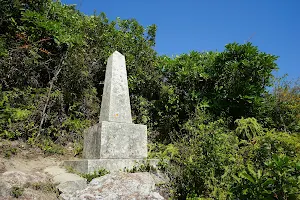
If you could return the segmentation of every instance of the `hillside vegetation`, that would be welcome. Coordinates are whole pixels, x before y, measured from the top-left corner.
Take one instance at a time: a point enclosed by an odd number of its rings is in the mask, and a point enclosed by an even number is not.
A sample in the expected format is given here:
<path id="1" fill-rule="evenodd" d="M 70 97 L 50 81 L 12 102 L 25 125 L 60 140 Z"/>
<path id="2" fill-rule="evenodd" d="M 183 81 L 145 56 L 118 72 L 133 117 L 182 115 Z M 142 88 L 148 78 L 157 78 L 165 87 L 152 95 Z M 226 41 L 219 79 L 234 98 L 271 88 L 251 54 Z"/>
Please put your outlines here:
<path id="1" fill-rule="evenodd" d="M 161 158 L 161 169 L 167 173 L 171 181 L 167 187 L 174 199 L 300 199 L 300 84 L 274 78 L 271 73 L 278 68 L 276 61 L 278 57 L 261 51 L 250 43 L 241 44 L 235 43 L 226 44 L 224 51 L 198 52 L 194 51 L 174 57 L 159 56 L 154 49 L 155 43 L 156 25 L 143 27 L 134 19 L 125 19 L 108 20 L 104 13 L 86 16 L 71 5 L 64 5 L 58 1 L 44 0 L 0 0 L 0 139 L 5 140 L 22 140 L 33 146 L 39 147 L 46 153 L 64 153 L 64 146 L 71 142 L 74 146 L 74 156 L 80 154 L 82 150 L 83 130 L 98 121 L 107 57 L 116 50 L 125 55 L 126 60 L 133 118 L 135 123 L 146 124 L 148 128 L 149 156 Z"/>

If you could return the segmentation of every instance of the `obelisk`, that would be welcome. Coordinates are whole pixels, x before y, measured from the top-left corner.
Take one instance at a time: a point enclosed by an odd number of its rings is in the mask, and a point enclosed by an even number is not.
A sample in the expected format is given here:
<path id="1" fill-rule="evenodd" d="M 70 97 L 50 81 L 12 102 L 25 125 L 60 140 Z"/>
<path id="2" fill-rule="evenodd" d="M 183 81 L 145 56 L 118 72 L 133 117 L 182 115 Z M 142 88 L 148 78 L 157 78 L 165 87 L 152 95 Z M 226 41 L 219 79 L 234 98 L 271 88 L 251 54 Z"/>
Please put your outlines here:
<path id="1" fill-rule="evenodd" d="M 68 161 L 64 162 L 65 166 L 69 166 L 82 173 L 89 173 L 101 168 L 104 168 L 111 171 L 116 171 L 125 168 L 130 169 L 134 164 L 144 162 L 147 157 L 147 128 L 145 125 L 135 124 L 132 123 L 131 109 L 127 76 L 125 58 L 123 55 L 116 51 L 108 58 L 108 60 L 105 75 L 104 87 L 103 91 L 99 121 L 100 122 L 84 131 L 84 141 L 83 156 L 84 160 Z M 148 160 L 153 163 L 153 166 L 157 164 L 158 160 Z"/>

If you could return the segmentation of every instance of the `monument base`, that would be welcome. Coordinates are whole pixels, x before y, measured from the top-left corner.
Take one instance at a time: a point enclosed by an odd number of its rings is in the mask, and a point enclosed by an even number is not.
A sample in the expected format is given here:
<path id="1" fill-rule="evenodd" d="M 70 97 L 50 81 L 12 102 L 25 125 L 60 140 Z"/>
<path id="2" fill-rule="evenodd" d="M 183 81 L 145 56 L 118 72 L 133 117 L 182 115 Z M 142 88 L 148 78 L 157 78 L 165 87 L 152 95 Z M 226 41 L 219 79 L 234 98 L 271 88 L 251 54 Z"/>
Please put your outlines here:
<path id="1" fill-rule="evenodd" d="M 100 169 L 105 169 L 111 172 L 122 171 L 126 169 L 131 169 L 135 166 L 140 166 L 138 165 L 149 163 L 152 167 L 157 167 L 159 159 L 84 159 L 82 160 L 70 160 L 64 161 L 64 166 L 73 168 L 76 171 L 82 173 L 92 173 Z"/>
<path id="2" fill-rule="evenodd" d="M 128 123 L 112 122 L 106 121 L 102 121 L 89 128 L 84 131 L 84 139 L 83 158 L 88 159 L 118 159 L 123 158 L 138 159 L 142 159 L 147 157 L 147 127 L 144 125 Z"/>

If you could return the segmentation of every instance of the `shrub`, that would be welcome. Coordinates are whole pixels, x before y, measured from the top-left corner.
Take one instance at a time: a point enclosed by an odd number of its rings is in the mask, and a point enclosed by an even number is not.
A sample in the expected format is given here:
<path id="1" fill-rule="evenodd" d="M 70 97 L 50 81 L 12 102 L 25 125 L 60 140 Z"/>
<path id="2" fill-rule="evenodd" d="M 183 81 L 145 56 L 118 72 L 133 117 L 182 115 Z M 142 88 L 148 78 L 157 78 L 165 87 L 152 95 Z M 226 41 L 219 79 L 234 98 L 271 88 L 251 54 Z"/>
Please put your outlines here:
<path id="1" fill-rule="evenodd" d="M 105 169 L 99 169 L 99 170 L 92 172 L 94 173 L 83 174 L 79 174 L 81 177 L 86 178 L 88 183 L 90 182 L 95 178 L 97 178 L 105 175 L 111 173 Z"/>
<path id="2" fill-rule="evenodd" d="M 247 169 L 239 173 L 238 176 L 234 176 L 236 181 L 233 185 L 231 189 L 233 193 L 234 198 L 239 199 L 298 199 L 300 196 L 300 182 L 299 178 L 300 174 L 300 162 L 291 161 L 286 155 L 280 155 L 274 154 L 272 159 L 265 163 L 264 167 L 256 170 L 252 165 L 248 164 Z"/>
<path id="3" fill-rule="evenodd" d="M 24 189 L 24 188 L 16 186 L 13 186 L 11 189 L 11 196 L 17 198 L 18 198 L 23 195 Z"/>
<path id="4" fill-rule="evenodd" d="M 157 171 L 156 167 L 152 166 L 154 165 L 151 165 L 149 161 L 144 161 L 146 162 L 136 164 L 130 169 L 126 169 L 125 167 L 124 171 L 127 172 L 131 173 L 142 172 L 155 172 Z"/>
<path id="5" fill-rule="evenodd" d="M 17 153 L 17 148 L 11 147 L 7 148 L 4 150 L 4 157 L 7 158 L 11 158 L 12 155 L 16 155 Z"/>
<path id="6" fill-rule="evenodd" d="M 170 177 L 172 187 L 174 188 L 174 198 L 184 199 L 188 197 L 207 197 L 221 199 L 229 197 L 230 195 L 228 186 L 231 180 L 231 174 L 233 174 L 241 168 L 239 165 L 239 157 L 237 156 L 238 148 L 238 140 L 236 136 L 226 129 L 224 122 L 220 120 L 203 124 L 203 113 L 196 115 L 183 126 L 184 137 L 174 144 L 175 148 L 177 149 L 178 153 L 173 154 L 169 164 L 165 166 L 165 171 Z"/>
<path id="7" fill-rule="evenodd" d="M 170 162 L 162 162 L 162 168 L 169 175 L 174 198 L 183 199 L 187 198 L 192 199 L 267 199 L 276 196 L 280 199 L 291 199 L 298 195 L 299 175 L 299 167 L 300 143 L 298 135 L 281 132 L 263 130 L 261 125 L 253 118 L 249 118 L 238 120 L 237 130 L 233 131 L 229 130 L 223 120 L 206 123 L 207 114 L 199 112 L 182 127 L 183 137 L 172 144 L 168 145 L 156 145 L 158 150 L 156 152 L 152 150 L 152 155 L 158 156 L 163 160 L 167 160 Z M 238 134 L 242 139 L 237 138 Z"/>
<path id="8" fill-rule="evenodd" d="M 271 160 L 274 154 L 281 154 L 285 155 L 289 157 L 289 159 L 296 160 L 300 160 L 300 137 L 296 134 L 289 134 L 285 132 L 279 132 L 272 130 L 265 133 L 265 135 L 253 138 L 253 140 L 246 145 L 240 148 L 239 153 L 243 157 L 245 162 L 251 162 L 251 164 L 258 168 L 264 167 L 266 161 Z"/>
<path id="9" fill-rule="evenodd" d="M 235 129 L 235 133 L 242 139 L 248 140 L 248 141 L 255 137 L 263 134 L 263 129 L 261 125 L 259 124 L 255 118 L 243 118 L 235 120 L 236 125 L 237 123 L 237 128 Z"/>
<path id="10" fill-rule="evenodd" d="M 275 79 L 275 82 L 272 90 L 264 95 L 265 96 L 261 106 L 257 108 L 256 114 L 261 124 L 271 129 L 274 128 L 280 131 L 284 131 L 292 133 L 300 131 L 300 78 L 296 81 L 287 81 L 284 77 L 279 79 Z"/>

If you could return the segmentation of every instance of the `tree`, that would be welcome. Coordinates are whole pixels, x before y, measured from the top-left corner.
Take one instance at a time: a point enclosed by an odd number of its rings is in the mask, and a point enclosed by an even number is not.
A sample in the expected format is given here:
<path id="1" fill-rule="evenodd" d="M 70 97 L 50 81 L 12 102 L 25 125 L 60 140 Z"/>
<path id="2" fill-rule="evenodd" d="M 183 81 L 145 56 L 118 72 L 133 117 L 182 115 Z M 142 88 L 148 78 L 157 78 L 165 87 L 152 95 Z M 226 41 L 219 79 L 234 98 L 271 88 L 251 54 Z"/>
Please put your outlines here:
<path id="1" fill-rule="evenodd" d="M 67 140 L 76 140 L 82 136 L 78 135 L 84 127 L 77 123 L 90 124 L 85 121 L 94 122 L 98 120 L 103 84 L 107 59 L 111 53 L 117 50 L 126 56 L 129 86 L 130 90 L 134 120 L 138 122 L 145 118 L 139 112 L 142 105 L 158 98 L 160 77 L 160 72 L 155 68 L 156 54 L 154 50 L 156 26 L 152 25 L 146 28 L 142 27 L 135 19 L 109 21 L 104 14 L 87 16 L 76 10 L 74 6 L 63 5 L 60 1 L 25 1 L 3 1 L 3 9 L 1 13 L 4 17 L 1 22 L 0 43 L 0 62 L 1 98 L 9 95 L 14 88 L 31 93 L 38 90 L 39 101 L 26 101 L 24 105 L 30 104 L 37 112 L 33 112 L 28 123 L 34 123 L 32 133 L 22 134 L 27 139 L 40 135 L 63 143 Z M 9 98 L 10 102 L 4 105 L 13 105 L 17 108 L 22 105 L 14 103 L 14 98 Z M 9 124 L 6 117 L 2 124 Z M 40 127 L 38 133 L 36 133 L 36 127 Z M 69 131 L 74 133 L 64 134 Z M 37 98 L 33 94 L 31 98 Z M 144 123 L 150 123 L 147 119 Z"/>
<path id="2" fill-rule="evenodd" d="M 214 115 L 216 120 L 220 115 L 230 120 L 233 127 L 235 120 L 244 117 L 253 117 L 256 113 L 255 109 L 261 106 L 266 88 L 271 85 L 272 71 L 277 69 L 276 61 L 277 57 L 260 51 L 250 43 L 242 44 L 233 43 L 225 46 L 224 52 L 204 52 L 202 53 L 193 51 L 189 54 L 183 54 L 174 58 L 170 58 L 166 56 L 160 57 L 159 65 L 164 77 L 163 85 L 160 96 L 160 101 L 157 102 L 158 116 L 157 118 L 161 132 L 166 134 L 174 130 L 179 131 L 179 125 L 187 121 L 190 115 L 195 112 L 196 107 L 206 108 Z"/>

